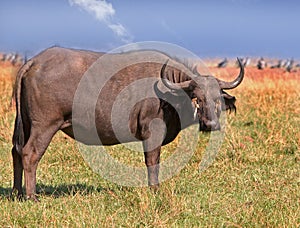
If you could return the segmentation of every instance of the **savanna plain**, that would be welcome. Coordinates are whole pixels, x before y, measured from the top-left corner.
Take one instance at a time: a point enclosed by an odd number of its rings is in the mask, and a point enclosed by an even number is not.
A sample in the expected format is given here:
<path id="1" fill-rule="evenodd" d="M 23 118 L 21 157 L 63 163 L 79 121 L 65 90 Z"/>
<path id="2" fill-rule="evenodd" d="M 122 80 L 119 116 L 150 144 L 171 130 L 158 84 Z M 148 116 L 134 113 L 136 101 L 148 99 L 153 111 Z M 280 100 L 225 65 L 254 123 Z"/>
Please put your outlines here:
<path id="1" fill-rule="evenodd" d="M 59 132 L 52 141 L 39 165 L 37 173 L 37 189 L 41 202 L 21 201 L 9 199 L 12 183 L 12 171 L 11 142 L 16 108 L 10 105 L 13 80 L 18 68 L 7 63 L 1 63 L 0 68 L 0 227 L 7 227 L 300 227 L 300 71 L 288 73 L 281 69 L 271 69 L 259 70 L 254 67 L 246 67 L 245 78 L 241 86 L 229 92 L 236 97 L 237 112 L 227 115 L 226 135 L 221 148 L 213 164 L 203 172 L 199 173 L 199 165 L 209 139 L 209 134 L 199 133 L 198 147 L 186 166 L 171 179 L 162 183 L 158 192 L 154 192 L 147 187 L 123 187 L 106 180 L 94 172 L 85 162 L 78 150 L 76 142 Z M 121 162 L 144 166 L 143 154 L 131 151 L 123 146 L 107 147 L 110 154 Z M 232 67 L 219 69 L 211 66 L 211 72 L 217 77 L 228 80 L 233 79 L 238 73 L 238 68 Z M 162 161 L 173 153 L 177 140 L 162 149 Z"/>

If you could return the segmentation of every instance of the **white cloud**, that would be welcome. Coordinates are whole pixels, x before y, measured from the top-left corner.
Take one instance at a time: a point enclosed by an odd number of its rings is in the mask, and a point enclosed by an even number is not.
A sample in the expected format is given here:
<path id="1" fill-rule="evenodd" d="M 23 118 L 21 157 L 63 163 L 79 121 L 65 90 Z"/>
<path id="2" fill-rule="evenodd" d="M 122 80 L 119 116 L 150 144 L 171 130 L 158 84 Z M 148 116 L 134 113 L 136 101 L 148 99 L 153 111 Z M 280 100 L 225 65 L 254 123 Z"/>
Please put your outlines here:
<path id="1" fill-rule="evenodd" d="M 123 25 L 119 23 L 114 21 L 114 16 L 116 12 L 111 3 L 109 3 L 104 0 L 69 0 L 69 4 L 72 6 L 74 5 L 86 11 L 90 14 L 92 15 L 98 20 L 104 23 L 119 37 L 120 37 L 123 42 L 128 43 L 132 41 L 133 37 Z"/>
<path id="2" fill-rule="evenodd" d="M 126 30 L 123 25 L 119 24 L 111 24 L 107 26 L 109 26 L 109 28 L 111 28 L 118 36 L 122 36 L 125 35 L 127 31 Z"/>

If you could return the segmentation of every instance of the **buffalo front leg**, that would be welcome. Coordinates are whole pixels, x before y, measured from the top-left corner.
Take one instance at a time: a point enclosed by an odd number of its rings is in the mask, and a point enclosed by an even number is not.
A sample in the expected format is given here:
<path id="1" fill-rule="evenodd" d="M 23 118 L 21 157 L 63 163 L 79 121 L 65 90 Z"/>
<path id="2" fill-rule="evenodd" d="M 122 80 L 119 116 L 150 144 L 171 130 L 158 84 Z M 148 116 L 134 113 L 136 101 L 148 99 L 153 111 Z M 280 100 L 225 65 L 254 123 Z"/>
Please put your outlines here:
<path id="1" fill-rule="evenodd" d="M 13 164 L 13 168 L 14 180 L 13 184 L 12 195 L 17 194 L 18 198 L 21 198 L 22 194 L 22 179 L 23 171 L 22 158 L 18 152 L 17 151 L 15 146 L 13 146 L 12 150 Z"/>
<path id="2" fill-rule="evenodd" d="M 144 151 L 145 163 L 147 167 L 148 179 L 148 184 L 151 188 L 156 189 L 158 189 L 159 185 L 159 178 L 158 180 L 159 172 L 159 168 L 161 146 L 151 150 L 148 150 L 149 146 L 147 142 L 145 142 L 143 143 Z"/>

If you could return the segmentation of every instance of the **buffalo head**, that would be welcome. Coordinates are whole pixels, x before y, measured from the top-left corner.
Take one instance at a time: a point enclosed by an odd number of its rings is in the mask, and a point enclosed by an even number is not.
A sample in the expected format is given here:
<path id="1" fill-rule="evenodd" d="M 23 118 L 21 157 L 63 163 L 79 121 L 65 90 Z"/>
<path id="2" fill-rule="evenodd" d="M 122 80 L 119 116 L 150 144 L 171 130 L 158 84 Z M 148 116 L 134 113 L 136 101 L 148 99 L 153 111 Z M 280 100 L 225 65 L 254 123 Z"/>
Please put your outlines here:
<path id="1" fill-rule="evenodd" d="M 219 119 L 222 111 L 229 110 L 236 110 L 235 103 L 235 97 L 228 94 L 223 90 L 229 90 L 237 87 L 242 81 L 244 77 L 244 67 L 239 58 L 238 61 L 240 69 L 240 72 L 237 78 L 230 82 L 226 82 L 216 78 L 210 75 L 201 75 L 195 70 L 192 71 L 193 76 L 188 76 L 184 73 L 171 67 L 168 67 L 167 63 L 164 64 L 161 70 L 161 78 L 164 85 L 170 89 L 174 93 L 181 91 L 186 92 L 190 98 L 194 100 L 195 108 L 196 108 L 200 126 L 199 125 L 199 130 L 204 131 L 209 131 L 220 130 L 220 124 Z M 185 81 L 180 79 L 185 78 Z M 180 82 L 173 82 L 178 81 Z"/>

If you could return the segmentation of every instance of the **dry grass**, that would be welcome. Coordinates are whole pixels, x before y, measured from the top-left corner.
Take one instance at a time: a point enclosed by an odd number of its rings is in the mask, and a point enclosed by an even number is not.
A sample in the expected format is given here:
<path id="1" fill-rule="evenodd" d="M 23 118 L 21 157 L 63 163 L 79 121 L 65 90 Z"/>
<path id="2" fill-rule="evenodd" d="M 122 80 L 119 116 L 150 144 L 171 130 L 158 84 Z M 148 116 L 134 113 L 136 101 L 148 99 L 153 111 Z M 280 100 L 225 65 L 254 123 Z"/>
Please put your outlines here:
<path id="1" fill-rule="evenodd" d="M 196 152 L 188 164 L 178 175 L 162 184 L 159 192 L 155 194 L 147 188 L 135 188 L 123 187 L 110 183 L 91 171 L 78 152 L 75 143 L 60 133 L 54 139 L 40 164 L 38 171 L 38 189 L 42 202 L 36 205 L 31 202 L 13 202 L 6 199 L 11 188 L 12 172 L 12 163 L 10 153 L 14 114 L 14 110 L 9 105 L 10 101 L 12 76 L 17 70 L 8 65 L 4 66 L 0 65 L 0 170 L 0 226 L 7 227 L 17 226 L 24 227 L 33 227 L 37 226 L 48 227 L 66 226 L 117 227 L 121 226 L 130 227 L 164 227 L 169 226 L 200 227 L 213 226 L 236 227 L 300 227 L 300 221 L 300 93 L 300 80 L 299 73 L 290 74 L 277 70 L 260 71 L 253 68 L 246 69 L 246 79 L 240 87 L 229 92 L 237 97 L 238 114 L 229 116 L 226 138 L 214 164 L 200 175 L 197 170 L 208 139 L 206 134 L 199 134 L 200 143 Z M 211 70 L 216 76 L 231 80 L 238 71 L 235 67 L 222 69 L 212 68 Z M 133 160 L 142 161 L 142 155 L 125 153 L 123 147 L 114 147 L 111 151 L 112 155 L 125 154 L 128 163 Z M 173 145 L 164 148 L 165 153 L 169 153 Z"/>

